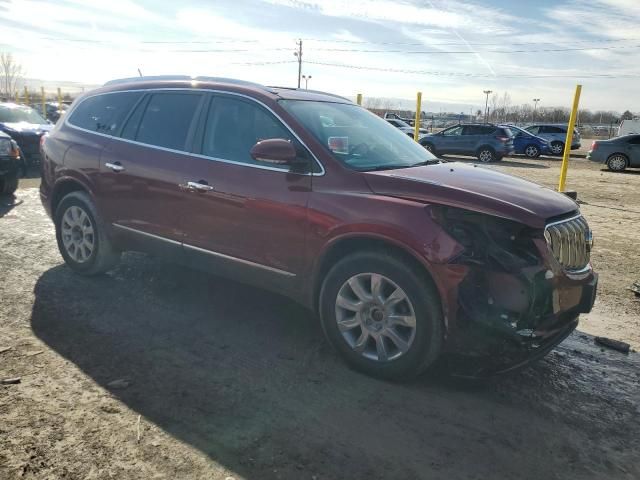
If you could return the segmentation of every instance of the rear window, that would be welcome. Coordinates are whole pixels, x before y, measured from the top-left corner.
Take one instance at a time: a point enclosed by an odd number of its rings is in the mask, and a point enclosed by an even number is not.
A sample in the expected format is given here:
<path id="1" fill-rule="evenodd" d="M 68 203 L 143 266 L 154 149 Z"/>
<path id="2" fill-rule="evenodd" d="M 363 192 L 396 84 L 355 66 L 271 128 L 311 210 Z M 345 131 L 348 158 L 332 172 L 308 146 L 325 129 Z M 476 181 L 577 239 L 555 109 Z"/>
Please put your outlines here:
<path id="1" fill-rule="evenodd" d="M 496 134 L 499 135 L 510 137 L 513 137 L 514 135 L 511 129 L 506 127 L 501 127 L 496 130 Z"/>
<path id="2" fill-rule="evenodd" d="M 117 93 L 97 95 L 83 100 L 73 111 L 68 121 L 71 125 L 98 133 L 109 134 L 113 135 L 119 130 L 132 107 L 142 95 L 142 92 L 120 92 Z"/>

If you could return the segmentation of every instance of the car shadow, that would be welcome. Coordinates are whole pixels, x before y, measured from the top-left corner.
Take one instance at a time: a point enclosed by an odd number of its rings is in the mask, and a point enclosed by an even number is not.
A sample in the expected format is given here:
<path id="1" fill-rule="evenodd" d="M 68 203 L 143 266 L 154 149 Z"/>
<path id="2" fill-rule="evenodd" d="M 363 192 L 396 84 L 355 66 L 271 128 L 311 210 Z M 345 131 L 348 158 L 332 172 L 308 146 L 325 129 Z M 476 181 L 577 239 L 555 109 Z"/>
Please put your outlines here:
<path id="1" fill-rule="evenodd" d="M 543 478 L 569 471 L 578 479 L 581 472 L 607 471 L 607 465 L 629 464 L 630 460 L 609 457 L 610 432 L 617 428 L 636 435 L 626 404 L 619 406 L 632 392 L 621 393 L 609 385 L 599 389 L 591 380 L 602 382 L 599 362 L 585 365 L 582 357 L 568 361 L 568 352 L 591 340 L 574 339 L 561 356 L 553 354 L 533 367 L 517 375 L 479 385 L 438 380 L 436 373 L 407 384 L 382 382 L 349 370 L 326 344 L 317 320 L 309 311 L 280 296 L 136 254 L 126 254 L 119 267 L 108 275 L 88 278 L 78 276 L 62 265 L 44 272 L 36 283 L 31 323 L 35 335 L 132 410 L 177 439 L 191 445 L 242 478 L 257 480 L 271 478 L 433 478 Z M 612 392 L 606 401 L 614 416 L 602 412 L 602 391 Z M 128 388 L 117 389 L 108 385 L 119 378 L 132 382 Z M 579 409 L 566 407 L 581 404 Z"/>
<path id="2" fill-rule="evenodd" d="M 483 166 L 483 165 L 490 166 L 496 165 L 509 167 L 513 167 L 537 169 L 546 169 L 551 168 L 547 165 L 543 165 L 538 163 L 524 162 L 518 161 L 510 157 L 504 157 L 501 161 L 489 163 L 484 163 L 480 162 L 474 157 L 469 157 L 448 155 L 440 159 L 450 162 L 457 161 L 467 163 L 471 163 Z"/>
<path id="3" fill-rule="evenodd" d="M 10 195 L 0 195 L 0 218 L 1 218 L 8 214 L 11 210 L 19 205 L 24 202 L 20 198 L 14 194 Z"/>
<path id="4" fill-rule="evenodd" d="M 612 174 L 616 174 L 635 175 L 640 175 L 640 169 L 633 170 L 627 169 L 621 172 L 613 172 L 607 168 L 605 168 L 601 169 L 602 172 L 606 172 Z"/>

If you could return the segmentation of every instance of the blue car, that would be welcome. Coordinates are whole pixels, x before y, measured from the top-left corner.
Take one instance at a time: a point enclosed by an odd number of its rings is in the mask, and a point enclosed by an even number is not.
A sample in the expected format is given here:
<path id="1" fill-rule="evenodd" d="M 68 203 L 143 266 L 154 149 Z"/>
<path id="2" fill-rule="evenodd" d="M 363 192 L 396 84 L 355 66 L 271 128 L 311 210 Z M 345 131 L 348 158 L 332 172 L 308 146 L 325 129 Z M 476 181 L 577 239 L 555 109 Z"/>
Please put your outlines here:
<path id="1" fill-rule="evenodd" d="M 514 136 L 514 148 L 516 154 L 522 154 L 530 158 L 535 158 L 541 155 L 547 155 L 552 153 L 549 142 L 543 138 L 535 135 L 519 127 L 512 125 L 503 125 L 511 130 Z"/>

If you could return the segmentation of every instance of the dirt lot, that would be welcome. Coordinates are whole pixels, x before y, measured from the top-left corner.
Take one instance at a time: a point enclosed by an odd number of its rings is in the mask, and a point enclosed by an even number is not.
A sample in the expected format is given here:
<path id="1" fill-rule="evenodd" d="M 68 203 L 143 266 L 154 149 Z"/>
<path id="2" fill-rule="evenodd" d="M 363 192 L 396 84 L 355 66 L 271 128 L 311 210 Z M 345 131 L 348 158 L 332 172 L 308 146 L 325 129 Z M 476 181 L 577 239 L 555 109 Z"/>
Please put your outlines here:
<path id="1" fill-rule="evenodd" d="M 55 245 L 53 227 L 39 204 L 35 180 L 23 183 L 17 194 L 18 206 L 0 205 L 0 379 L 22 376 L 21 384 L 0 385 L 0 479 L 319 479 L 516 479 L 640 479 L 640 355 L 626 355 L 594 346 L 592 335 L 602 334 L 640 346 L 640 303 L 627 288 L 640 274 L 640 174 L 609 174 L 583 160 L 574 161 L 569 175 L 569 187 L 578 190 L 596 239 L 593 261 L 601 276 L 600 292 L 594 312 L 583 317 L 579 330 L 541 362 L 519 374 L 483 385 L 461 385 L 434 373 L 405 386 L 376 381 L 348 370 L 325 343 L 318 324 L 309 312 L 280 297 L 136 254 L 126 254 L 118 268 L 108 275 L 89 279 L 78 277 L 63 266 Z M 552 186 L 557 181 L 558 161 L 511 159 L 493 167 Z"/>

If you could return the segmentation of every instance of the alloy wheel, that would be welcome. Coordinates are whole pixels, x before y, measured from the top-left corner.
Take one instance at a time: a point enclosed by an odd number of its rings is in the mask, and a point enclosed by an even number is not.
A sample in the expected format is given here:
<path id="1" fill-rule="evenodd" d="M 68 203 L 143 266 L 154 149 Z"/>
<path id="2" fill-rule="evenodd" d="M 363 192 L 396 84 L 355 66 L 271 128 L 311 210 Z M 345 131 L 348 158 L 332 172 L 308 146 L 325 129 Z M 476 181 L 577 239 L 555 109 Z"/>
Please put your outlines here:
<path id="1" fill-rule="evenodd" d="M 621 171 L 625 169 L 626 167 L 626 159 L 623 155 L 616 154 L 611 157 L 608 161 L 608 166 L 611 170 L 616 171 Z"/>
<path id="2" fill-rule="evenodd" d="M 347 344 L 356 352 L 368 359 L 380 362 L 387 362 L 399 358 L 409 350 L 414 340 L 416 332 L 416 315 L 412 304 L 407 294 L 394 282 L 381 274 L 373 273 L 360 273 L 349 278 L 341 287 L 336 298 L 335 309 L 337 326 Z"/>
<path id="3" fill-rule="evenodd" d="M 558 155 L 562 154 L 564 149 L 564 145 L 562 143 L 558 142 L 555 142 L 551 144 L 550 148 L 553 154 Z"/>
<path id="4" fill-rule="evenodd" d="M 487 163 L 493 161 L 494 156 L 492 151 L 486 149 L 484 150 L 483 150 L 479 153 L 478 158 L 481 162 Z"/>
<path id="5" fill-rule="evenodd" d="M 525 155 L 528 157 L 533 158 L 538 156 L 539 152 L 537 148 L 538 147 L 532 146 L 534 145 L 529 145 L 525 150 Z"/>
<path id="6" fill-rule="evenodd" d="M 84 263 L 90 258 L 95 246 L 95 238 L 93 225 L 89 216 L 81 207 L 73 205 L 68 208 L 64 213 L 61 223 L 61 236 L 63 245 L 67 254 L 77 263 Z"/>

